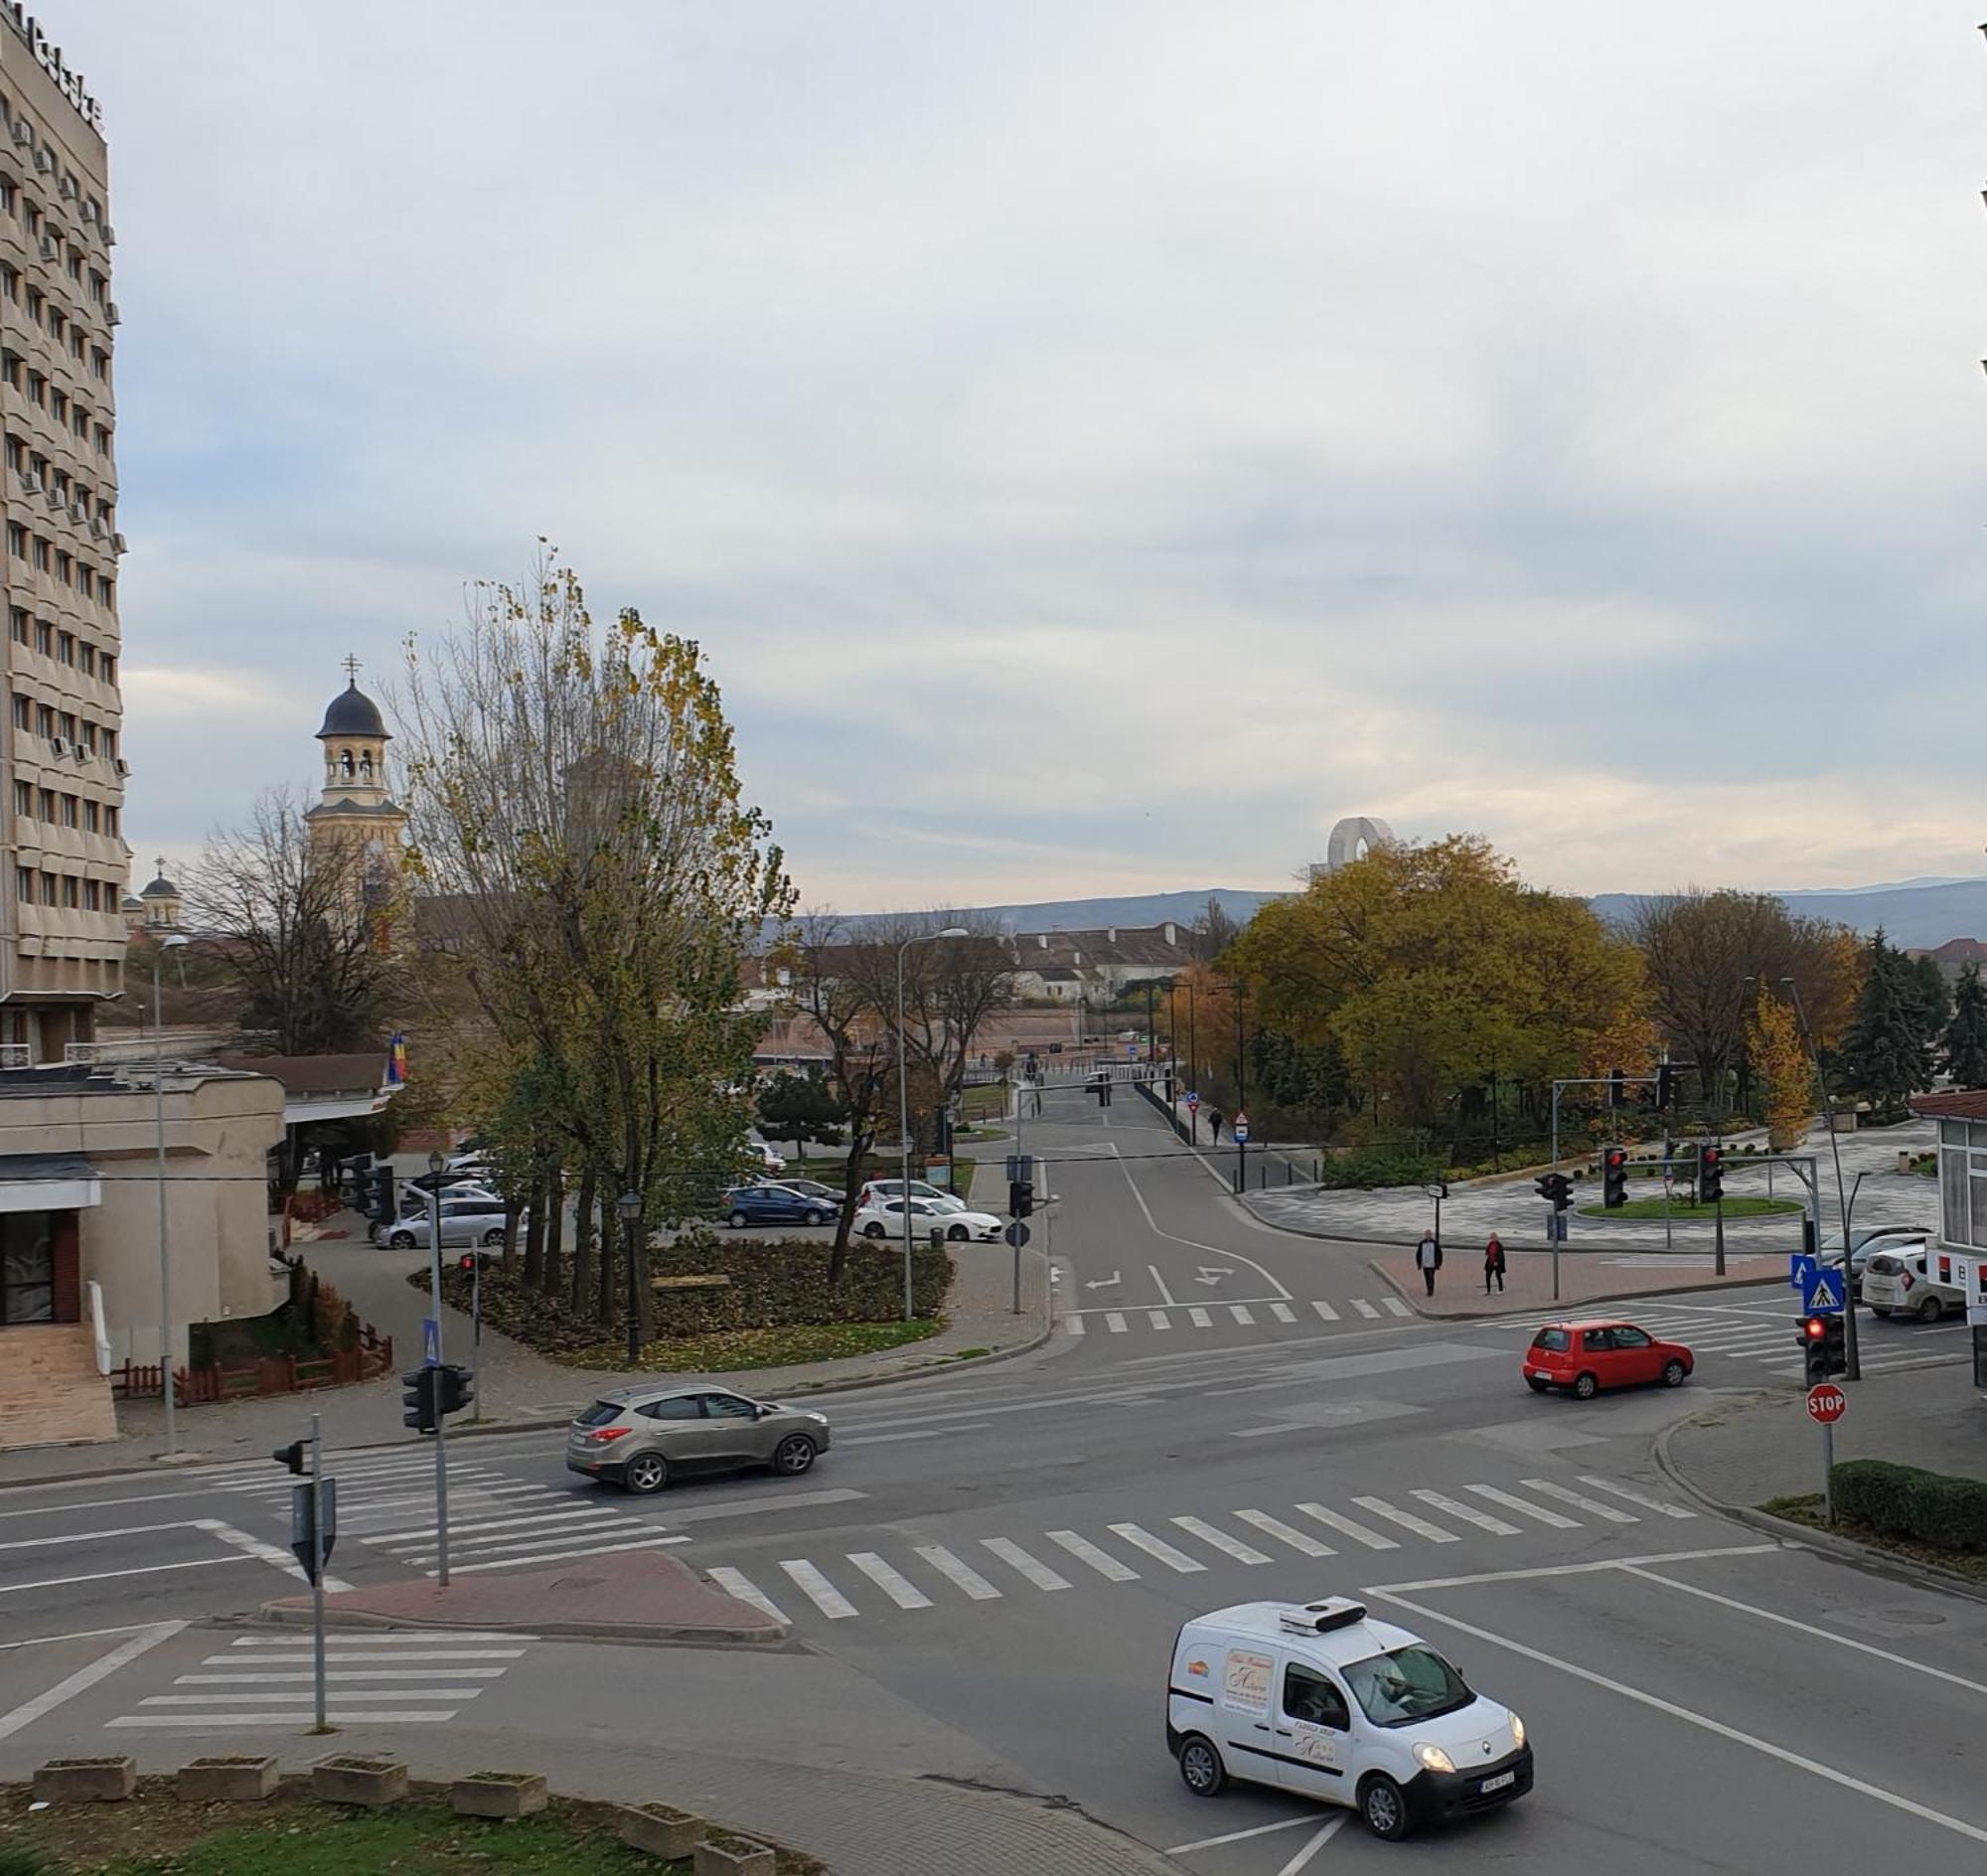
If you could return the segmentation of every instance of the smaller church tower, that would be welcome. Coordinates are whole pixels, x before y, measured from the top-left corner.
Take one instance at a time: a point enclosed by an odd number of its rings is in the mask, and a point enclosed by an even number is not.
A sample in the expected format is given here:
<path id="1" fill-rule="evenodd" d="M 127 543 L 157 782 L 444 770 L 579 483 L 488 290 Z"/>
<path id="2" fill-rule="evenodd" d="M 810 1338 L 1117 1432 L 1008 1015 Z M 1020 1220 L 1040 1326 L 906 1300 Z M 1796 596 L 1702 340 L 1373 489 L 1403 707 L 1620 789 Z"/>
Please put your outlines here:
<path id="1" fill-rule="evenodd" d="M 357 686 L 358 659 L 347 657 L 348 688 L 330 702 L 317 737 L 324 749 L 325 779 L 320 801 L 307 812 L 313 844 L 354 844 L 364 852 L 366 907 L 354 910 L 373 911 L 383 907 L 398 887 L 406 812 L 392 799 L 388 781 L 386 749 L 390 736 L 378 705 Z"/>
<path id="2" fill-rule="evenodd" d="M 183 907 L 181 891 L 167 874 L 165 859 L 161 857 L 157 862 L 158 870 L 153 880 L 144 887 L 138 897 L 142 915 L 139 928 L 152 932 L 173 931 L 179 929 Z"/>

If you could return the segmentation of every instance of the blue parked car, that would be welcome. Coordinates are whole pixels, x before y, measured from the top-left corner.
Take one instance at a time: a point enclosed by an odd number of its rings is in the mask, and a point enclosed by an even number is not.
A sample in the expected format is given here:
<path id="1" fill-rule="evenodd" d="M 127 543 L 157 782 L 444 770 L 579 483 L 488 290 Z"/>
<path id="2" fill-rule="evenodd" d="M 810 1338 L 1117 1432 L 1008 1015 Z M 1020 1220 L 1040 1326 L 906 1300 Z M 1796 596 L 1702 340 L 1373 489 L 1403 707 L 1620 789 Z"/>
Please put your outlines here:
<path id="1" fill-rule="evenodd" d="M 809 1225 L 822 1225 L 833 1221 L 836 1211 L 827 1201 L 775 1184 L 757 1184 L 734 1188 L 725 1194 L 724 1212 L 734 1229 L 763 1224 L 795 1223 Z"/>

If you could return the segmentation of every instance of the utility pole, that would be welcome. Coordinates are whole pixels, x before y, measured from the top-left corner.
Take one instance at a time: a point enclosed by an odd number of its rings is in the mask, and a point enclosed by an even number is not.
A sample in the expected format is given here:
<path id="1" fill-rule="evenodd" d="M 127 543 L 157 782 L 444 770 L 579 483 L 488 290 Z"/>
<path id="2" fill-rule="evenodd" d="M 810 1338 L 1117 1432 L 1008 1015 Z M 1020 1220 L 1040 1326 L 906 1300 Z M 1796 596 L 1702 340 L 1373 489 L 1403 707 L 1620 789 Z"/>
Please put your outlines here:
<path id="1" fill-rule="evenodd" d="M 1845 1192 L 1839 1146 L 1825 1075 L 1797 983 L 1790 975 L 1780 980 L 1789 993 L 1812 1063 L 1821 1102 L 1821 1117 L 1830 1142 L 1843 1237 L 1843 1268 L 1846 1380 L 1861 1380 L 1859 1336 L 1855 1305 L 1850 1293 L 1853 1254 L 1850 1231 L 1850 1200 Z"/>
<path id="2" fill-rule="evenodd" d="M 442 1214 L 441 1188 L 446 1160 L 438 1150 L 429 1156 L 431 1346 L 423 1350 L 424 1364 L 438 1372 L 429 1378 L 437 1384 L 434 1437 L 437 1533 L 437 1584 L 444 1590 L 450 1583 L 445 1415 L 439 1409 L 439 1372 L 443 1359 L 443 1314 L 441 1258 Z"/>

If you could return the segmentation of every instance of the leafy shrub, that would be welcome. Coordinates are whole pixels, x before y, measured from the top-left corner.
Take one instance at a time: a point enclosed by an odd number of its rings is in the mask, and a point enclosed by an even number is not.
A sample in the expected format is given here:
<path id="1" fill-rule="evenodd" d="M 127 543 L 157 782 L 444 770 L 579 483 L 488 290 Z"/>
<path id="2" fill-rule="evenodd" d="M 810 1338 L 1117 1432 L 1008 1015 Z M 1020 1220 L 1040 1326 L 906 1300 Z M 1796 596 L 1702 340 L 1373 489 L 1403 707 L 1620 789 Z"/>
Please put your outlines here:
<path id="1" fill-rule="evenodd" d="M 1856 1460 L 1835 1466 L 1831 1478 L 1837 1514 L 1883 1535 L 1908 1538 L 1959 1551 L 1987 1551 L 1987 1481 L 1950 1476 L 1881 1460 Z"/>
<path id="2" fill-rule="evenodd" d="M 1449 1176 L 1440 1156 L 1421 1150 L 1393 1148 L 1365 1148 L 1325 1159 L 1319 1169 L 1321 1185 L 1334 1189 L 1365 1189 L 1426 1183 Z"/>

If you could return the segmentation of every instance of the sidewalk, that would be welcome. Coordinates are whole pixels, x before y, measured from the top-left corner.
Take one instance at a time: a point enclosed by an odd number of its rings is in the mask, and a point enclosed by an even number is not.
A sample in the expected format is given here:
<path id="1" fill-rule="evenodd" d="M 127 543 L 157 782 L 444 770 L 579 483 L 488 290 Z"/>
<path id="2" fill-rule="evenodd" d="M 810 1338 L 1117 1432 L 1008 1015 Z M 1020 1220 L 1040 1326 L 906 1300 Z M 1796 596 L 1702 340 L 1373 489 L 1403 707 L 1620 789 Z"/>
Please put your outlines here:
<path id="1" fill-rule="evenodd" d="M 1012 1311 L 1012 1251 L 997 1243 L 949 1246 L 956 1271 L 944 1329 L 924 1340 L 868 1355 L 703 1376 L 760 1398 L 777 1398 L 868 1386 L 1019 1353 L 1040 1343 L 1048 1333 L 1052 1301 L 1046 1262 L 1036 1250 L 1022 1252 L 1022 1313 Z M 257 1458 L 300 1436 L 313 1412 L 323 1415 L 326 1443 L 341 1449 L 413 1440 L 402 1424 L 399 1379 L 395 1373 L 359 1386 L 179 1408 L 176 1416 L 180 1452 L 218 1461 Z M 654 1376 L 562 1366 L 485 1326 L 478 1362 L 477 1409 L 485 1432 L 561 1426 L 593 1395 Z M 410 1257 L 372 1246 L 356 1213 L 339 1213 L 324 1228 L 348 1233 L 298 1243 L 307 1265 L 337 1289 L 363 1319 L 393 1338 L 396 1369 L 418 1366 L 429 1292 L 405 1282 Z M 144 1469 L 165 1452 L 162 1401 L 119 1402 L 120 1440 L 97 1446 L 41 1447 L 0 1454 L 0 1485 Z M 467 1315 L 443 1305 L 444 1353 L 452 1360 L 471 1361 L 472 1324 Z M 458 1418 L 450 1423 L 450 1439 L 473 1434 L 476 1428 Z"/>
<path id="2" fill-rule="evenodd" d="M 1370 1260 L 1370 1266 L 1421 1316 L 1439 1319 L 1488 1318 L 1545 1311 L 1573 1312 L 1603 1301 L 1664 1293 L 1738 1290 L 1770 1283 L 1785 1288 L 1788 1263 L 1784 1252 L 1762 1257 L 1728 1252 L 1726 1277 L 1716 1275 L 1712 1254 L 1625 1251 L 1614 1255 L 1562 1255 L 1555 1299 L 1551 1253 L 1507 1247 L 1506 1289 L 1484 1295 L 1479 1247 L 1468 1245 L 1446 1251 L 1434 1299 L 1427 1296 L 1412 1248 L 1395 1250 Z"/>

